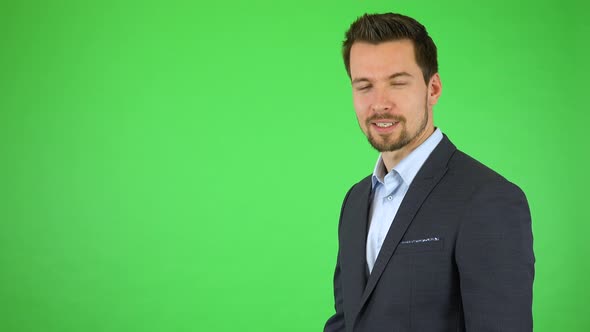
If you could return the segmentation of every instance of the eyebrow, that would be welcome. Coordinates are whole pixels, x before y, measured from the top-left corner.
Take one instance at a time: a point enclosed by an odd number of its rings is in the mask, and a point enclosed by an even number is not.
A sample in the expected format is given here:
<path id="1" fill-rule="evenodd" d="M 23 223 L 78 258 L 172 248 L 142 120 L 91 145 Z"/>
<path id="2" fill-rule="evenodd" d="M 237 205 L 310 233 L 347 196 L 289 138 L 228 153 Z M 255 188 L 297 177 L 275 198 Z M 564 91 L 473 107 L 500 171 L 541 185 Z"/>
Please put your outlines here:
<path id="1" fill-rule="evenodd" d="M 391 75 L 386 79 L 390 80 L 393 79 L 400 77 L 412 77 L 412 75 L 406 72 L 399 72 Z M 350 82 L 352 84 L 363 82 L 371 82 L 371 80 L 367 78 L 361 77 L 360 78 L 356 78 Z"/>

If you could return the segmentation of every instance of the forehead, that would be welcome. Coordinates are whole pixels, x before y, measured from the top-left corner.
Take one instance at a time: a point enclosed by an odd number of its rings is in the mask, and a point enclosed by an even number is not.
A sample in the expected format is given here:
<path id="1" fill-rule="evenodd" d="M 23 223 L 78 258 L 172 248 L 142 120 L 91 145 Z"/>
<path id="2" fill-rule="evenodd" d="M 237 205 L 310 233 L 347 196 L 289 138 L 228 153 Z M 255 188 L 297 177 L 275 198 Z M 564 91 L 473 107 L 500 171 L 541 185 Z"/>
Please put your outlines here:
<path id="1" fill-rule="evenodd" d="M 414 46 L 411 40 L 403 39 L 405 40 L 390 41 L 377 44 L 373 44 L 365 42 L 356 42 L 352 45 L 350 53 L 350 70 L 352 79 L 358 76 L 365 76 L 378 78 L 383 77 L 387 77 L 397 72 L 406 72 L 414 74 L 420 73 L 420 69 L 415 60 Z"/>

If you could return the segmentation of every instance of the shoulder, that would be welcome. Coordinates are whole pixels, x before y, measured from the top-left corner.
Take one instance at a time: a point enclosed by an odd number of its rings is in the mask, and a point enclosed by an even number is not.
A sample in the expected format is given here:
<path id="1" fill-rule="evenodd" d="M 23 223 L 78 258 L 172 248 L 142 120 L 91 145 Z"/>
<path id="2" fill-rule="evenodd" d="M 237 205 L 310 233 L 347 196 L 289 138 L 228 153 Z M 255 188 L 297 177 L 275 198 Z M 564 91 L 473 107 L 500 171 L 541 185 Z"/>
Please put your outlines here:
<path id="1" fill-rule="evenodd" d="M 507 180 L 501 175 L 487 166 L 470 156 L 460 150 L 456 150 L 449 161 L 448 167 L 451 175 L 459 175 L 470 178 L 473 180 L 477 180 L 485 182 L 507 182 Z"/>
<path id="2" fill-rule="evenodd" d="M 448 165 L 448 171 L 447 175 L 448 179 L 470 189 L 473 193 L 480 192 L 496 191 L 503 192 L 509 192 L 515 194 L 520 194 L 524 195 L 521 189 L 516 185 L 497 172 L 475 159 L 460 150 L 456 150 L 450 159 Z"/>
<path id="3" fill-rule="evenodd" d="M 343 207 L 352 201 L 357 201 L 362 200 L 363 197 L 367 197 L 370 195 L 372 183 L 372 175 L 369 175 L 355 183 L 350 187 L 345 196 L 343 201 L 342 206 Z"/>
<path id="4" fill-rule="evenodd" d="M 361 192 L 366 192 L 366 190 L 371 188 L 372 184 L 372 174 L 370 174 L 365 177 L 359 181 L 353 184 L 349 190 L 349 193 L 353 194 L 357 194 Z"/>

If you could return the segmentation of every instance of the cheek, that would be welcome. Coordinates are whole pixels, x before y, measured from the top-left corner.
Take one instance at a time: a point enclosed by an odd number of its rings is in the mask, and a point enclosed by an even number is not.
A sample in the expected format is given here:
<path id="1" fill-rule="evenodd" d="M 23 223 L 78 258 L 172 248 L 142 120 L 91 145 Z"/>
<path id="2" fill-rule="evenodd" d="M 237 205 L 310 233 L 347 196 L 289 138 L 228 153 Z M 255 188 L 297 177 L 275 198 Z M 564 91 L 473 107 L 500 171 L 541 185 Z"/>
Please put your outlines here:
<path id="1" fill-rule="evenodd" d="M 361 105 L 357 105 L 355 102 L 354 106 L 355 112 L 357 119 L 361 125 L 362 126 L 364 127 L 364 124 L 367 117 L 367 113 L 365 109 L 361 107 L 363 106 Z"/>
<path id="2" fill-rule="evenodd" d="M 370 105 L 370 102 L 365 98 L 354 95 L 353 96 L 353 105 L 356 113 L 360 120 L 361 117 L 365 116 Z"/>
<path id="3" fill-rule="evenodd" d="M 415 116 L 422 116 L 424 109 L 426 105 L 426 92 L 413 92 L 412 94 L 408 94 L 403 96 L 404 97 L 399 98 L 399 105 L 404 109 L 408 116 L 412 117 Z"/>
<path id="4" fill-rule="evenodd" d="M 355 109 L 355 113 L 360 126 L 363 128 L 365 127 L 366 115 L 366 113 Z"/>

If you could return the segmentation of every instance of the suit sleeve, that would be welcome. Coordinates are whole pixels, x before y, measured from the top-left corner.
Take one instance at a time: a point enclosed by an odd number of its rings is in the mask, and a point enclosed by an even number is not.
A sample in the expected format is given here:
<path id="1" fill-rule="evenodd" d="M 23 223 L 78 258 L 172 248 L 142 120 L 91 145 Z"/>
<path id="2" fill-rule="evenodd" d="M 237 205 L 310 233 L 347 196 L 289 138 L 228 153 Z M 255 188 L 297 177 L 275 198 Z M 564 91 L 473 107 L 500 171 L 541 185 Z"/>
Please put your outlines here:
<path id="1" fill-rule="evenodd" d="M 460 227 L 457 239 L 455 255 L 460 277 L 460 283 L 466 332 L 507 332 L 516 331 L 521 332 L 532 331 L 532 290 L 534 275 L 534 259 L 530 211 L 524 193 L 516 186 L 508 182 L 485 185 L 475 194 Z"/>
<path id="2" fill-rule="evenodd" d="M 334 299 L 335 314 L 330 317 L 325 324 L 324 328 L 324 332 L 345 332 L 345 322 L 343 308 L 343 303 L 341 279 L 340 275 L 341 271 L 340 266 L 340 250 L 338 250 L 336 264 L 333 281 Z M 338 229 L 340 229 L 340 225 L 342 221 L 342 217 L 345 205 L 348 198 L 352 189 L 352 187 L 346 195 L 343 202 L 341 209 L 339 221 L 339 225 Z"/>

